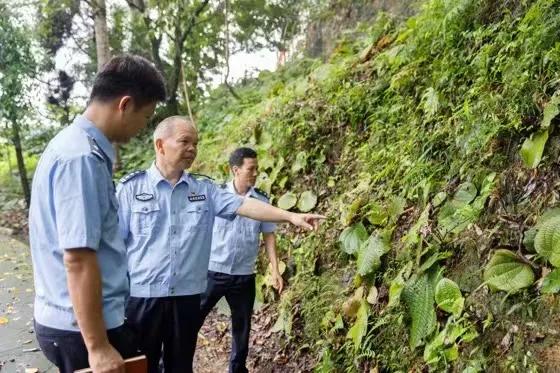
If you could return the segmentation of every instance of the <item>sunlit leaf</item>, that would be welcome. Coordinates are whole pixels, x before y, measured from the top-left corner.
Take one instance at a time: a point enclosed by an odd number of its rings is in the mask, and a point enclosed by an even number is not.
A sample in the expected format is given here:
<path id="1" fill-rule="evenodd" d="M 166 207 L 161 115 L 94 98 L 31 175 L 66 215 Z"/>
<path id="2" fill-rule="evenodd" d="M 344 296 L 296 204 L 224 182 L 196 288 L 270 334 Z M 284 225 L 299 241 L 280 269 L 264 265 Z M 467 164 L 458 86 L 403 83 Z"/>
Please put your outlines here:
<path id="1" fill-rule="evenodd" d="M 287 192 L 279 198 L 277 204 L 278 207 L 284 209 L 284 210 L 288 210 L 292 208 L 296 205 L 297 201 L 297 197 L 294 193 L 290 192 Z"/>
<path id="2" fill-rule="evenodd" d="M 460 315 L 463 309 L 464 303 L 464 299 L 462 295 L 458 285 L 453 281 L 446 278 L 442 278 L 438 283 L 435 290 L 435 299 L 438 306 L 441 309 L 456 316 Z"/>
<path id="3" fill-rule="evenodd" d="M 512 293 L 518 292 L 520 290 L 529 287 L 534 281 L 534 274 L 530 265 L 521 261 L 519 257 L 514 253 L 508 250 L 502 249 L 497 249 L 487 265 L 484 272 L 484 281 L 492 290 L 500 290 Z"/>
<path id="4" fill-rule="evenodd" d="M 542 129 L 531 135 L 531 137 L 526 139 L 521 147 L 520 154 L 523 161 L 526 166 L 532 169 L 537 167 L 541 161 L 544 150 L 545 145 L 548 139 L 549 133 L 547 129 Z"/>
<path id="5" fill-rule="evenodd" d="M 298 202 L 298 209 L 302 212 L 308 212 L 313 209 L 316 205 L 317 201 L 317 196 L 311 191 L 306 191 L 301 194 L 299 199 Z"/>
<path id="6" fill-rule="evenodd" d="M 368 234 L 363 224 L 360 222 L 346 228 L 341 234 L 339 238 L 339 242 L 341 242 L 343 250 L 348 254 L 354 254 L 368 238 Z"/>

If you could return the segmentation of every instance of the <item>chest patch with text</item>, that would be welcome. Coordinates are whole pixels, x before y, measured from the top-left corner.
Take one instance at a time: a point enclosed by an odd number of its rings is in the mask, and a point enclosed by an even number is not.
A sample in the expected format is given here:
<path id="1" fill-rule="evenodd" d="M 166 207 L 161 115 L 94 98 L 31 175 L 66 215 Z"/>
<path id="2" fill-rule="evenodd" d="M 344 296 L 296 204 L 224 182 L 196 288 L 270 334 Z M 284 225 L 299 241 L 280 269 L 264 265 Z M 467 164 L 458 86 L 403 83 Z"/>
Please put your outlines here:
<path id="1" fill-rule="evenodd" d="M 188 200 L 191 202 L 195 202 L 204 201 L 206 200 L 206 195 L 202 194 L 203 195 L 194 195 L 188 196 Z"/>
<path id="2" fill-rule="evenodd" d="M 153 199 L 155 195 L 147 193 L 142 193 L 140 194 L 136 194 L 135 197 L 137 200 L 142 201 L 148 201 Z"/>

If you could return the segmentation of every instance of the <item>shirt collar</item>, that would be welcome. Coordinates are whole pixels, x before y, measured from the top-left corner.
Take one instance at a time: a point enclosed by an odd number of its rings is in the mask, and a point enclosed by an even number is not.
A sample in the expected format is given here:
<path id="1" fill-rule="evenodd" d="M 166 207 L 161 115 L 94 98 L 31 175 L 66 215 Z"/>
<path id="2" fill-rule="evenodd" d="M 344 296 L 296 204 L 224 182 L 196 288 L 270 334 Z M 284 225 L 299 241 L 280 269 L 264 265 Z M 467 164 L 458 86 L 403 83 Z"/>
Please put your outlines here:
<path id="1" fill-rule="evenodd" d="M 73 123 L 85 131 L 88 135 L 92 137 L 103 152 L 109 159 L 113 164 L 115 161 L 115 156 L 114 149 L 112 145 L 105 135 L 93 123 L 83 115 L 78 115 Z"/>
<path id="2" fill-rule="evenodd" d="M 229 181 L 226 186 L 227 190 L 234 194 L 237 194 L 237 192 L 235 189 L 233 180 Z M 250 196 L 254 195 L 254 187 L 250 187 L 248 191 L 244 196 Z"/>
<path id="3" fill-rule="evenodd" d="M 152 181 L 154 186 L 155 186 L 160 183 L 158 182 L 164 181 L 168 182 L 166 180 L 161 174 L 159 170 L 156 165 L 155 161 L 153 161 L 150 167 L 146 171 L 151 181 Z M 188 184 L 188 180 L 189 174 L 185 172 L 183 172 L 177 184 L 181 182 Z"/>

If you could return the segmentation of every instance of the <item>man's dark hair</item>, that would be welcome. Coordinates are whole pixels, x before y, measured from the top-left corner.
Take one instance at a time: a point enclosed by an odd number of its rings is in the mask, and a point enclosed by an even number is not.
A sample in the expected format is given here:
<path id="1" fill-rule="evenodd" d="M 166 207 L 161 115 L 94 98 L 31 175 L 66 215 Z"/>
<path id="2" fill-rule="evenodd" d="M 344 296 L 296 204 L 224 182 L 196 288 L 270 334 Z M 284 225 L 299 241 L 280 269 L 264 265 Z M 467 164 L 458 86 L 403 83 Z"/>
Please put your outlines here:
<path id="1" fill-rule="evenodd" d="M 151 62 L 141 56 L 133 55 L 123 55 L 114 57 L 103 66 L 100 72 L 96 75 L 90 97 L 90 101 L 97 100 L 101 102 L 106 102 L 121 96 L 127 95 L 131 96 L 137 109 L 147 104 L 155 102 L 164 101 L 166 97 L 166 92 L 164 79 L 162 75 L 154 66 Z"/>
<path id="2" fill-rule="evenodd" d="M 229 165 L 231 169 L 234 166 L 242 167 L 245 158 L 253 158 L 253 159 L 257 158 L 257 154 L 253 149 L 245 147 L 241 147 L 239 148 L 238 148 L 232 152 L 229 158 Z"/>

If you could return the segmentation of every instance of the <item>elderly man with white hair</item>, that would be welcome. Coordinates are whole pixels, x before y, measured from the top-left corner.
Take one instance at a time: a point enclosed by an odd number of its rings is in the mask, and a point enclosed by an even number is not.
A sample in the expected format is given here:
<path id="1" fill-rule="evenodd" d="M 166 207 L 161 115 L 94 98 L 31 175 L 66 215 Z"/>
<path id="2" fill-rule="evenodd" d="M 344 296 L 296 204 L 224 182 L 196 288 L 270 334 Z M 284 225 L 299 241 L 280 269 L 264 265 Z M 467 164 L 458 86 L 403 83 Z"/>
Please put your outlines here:
<path id="1" fill-rule="evenodd" d="M 127 320 L 138 329 L 142 352 L 146 354 L 150 373 L 157 372 L 161 353 L 166 373 L 183 372 L 192 372 L 192 362 L 196 344 L 198 325 L 200 318 L 200 299 L 206 288 L 214 218 L 219 217 L 232 220 L 239 215 L 262 221 L 285 222 L 308 229 L 316 228 L 322 216 L 311 214 L 297 214 L 277 208 L 253 198 L 244 198 L 221 188 L 206 177 L 198 177 L 185 171 L 191 166 L 197 155 L 198 133 L 192 122 L 186 117 L 173 116 L 161 121 L 154 133 L 155 162 L 147 170 L 133 172 L 121 180 L 117 188 L 117 195 L 119 202 L 119 222 L 127 250 L 130 285 L 130 296 L 126 310 Z"/>

